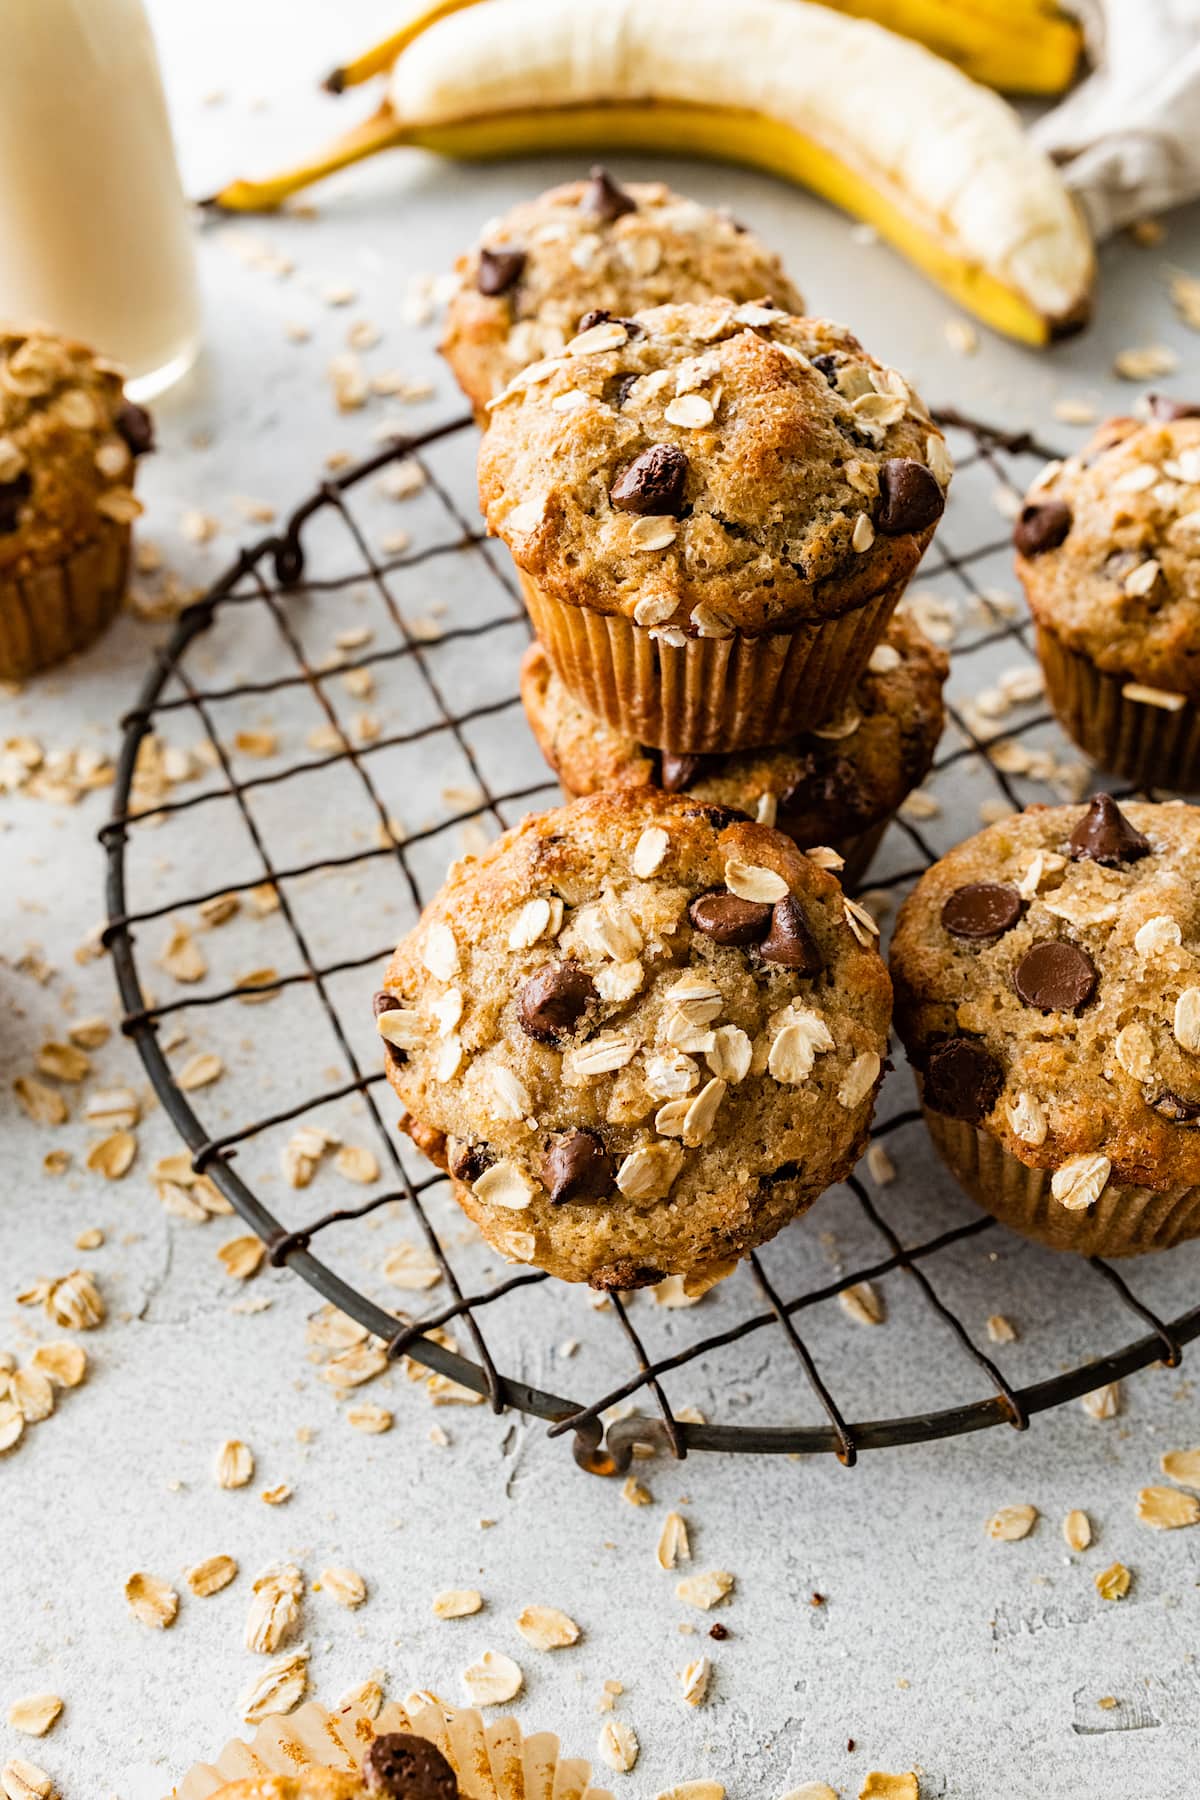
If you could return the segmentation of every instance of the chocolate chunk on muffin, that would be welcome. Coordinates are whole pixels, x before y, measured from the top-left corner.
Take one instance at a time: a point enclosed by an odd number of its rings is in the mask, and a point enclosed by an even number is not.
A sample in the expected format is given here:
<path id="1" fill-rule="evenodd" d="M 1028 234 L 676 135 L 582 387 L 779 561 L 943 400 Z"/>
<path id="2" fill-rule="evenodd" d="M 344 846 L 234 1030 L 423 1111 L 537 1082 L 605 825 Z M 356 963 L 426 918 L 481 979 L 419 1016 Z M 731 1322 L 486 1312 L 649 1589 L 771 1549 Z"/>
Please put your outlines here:
<path id="1" fill-rule="evenodd" d="M 132 491 L 136 459 L 154 447 L 150 415 L 124 398 L 122 370 L 80 344 L 35 327 L 0 330 L 0 679 L 20 680 L 89 645 L 111 621 L 124 596 L 131 522 L 142 510 Z"/>
<path id="2" fill-rule="evenodd" d="M 1065 730 L 1099 766 L 1147 786 L 1200 790 L 1200 418 L 1192 408 L 1158 409 L 1146 424 L 1127 418 L 1108 419 L 1080 453 L 1043 471 L 1029 492 L 1014 531 L 1017 569 L 1036 622 L 1047 695 Z"/>
<path id="3" fill-rule="evenodd" d="M 399 1054 L 387 1074 L 405 1108 L 404 1126 L 454 1178 L 457 1199 L 502 1255 L 599 1288 L 636 1287 L 676 1273 L 699 1285 L 718 1277 L 849 1171 L 863 1146 L 887 1047 L 891 989 L 872 939 L 834 881 L 780 833 L 689 798 L 647 788 L 601 794 L 523 821 L 476 860 L 459 862 L 391 963 L 384 988 L 400 1005 L 377 1013 L 379 1031 Z"/>
<path id="4" fill-rule="evenodd" d="M 556 355 L 525 368 L 494 401 L 479 457 L 480 495 L 490 529 L 514 555 L 532 621 L 566 687 L 582 705 L 634 741 L 684 754 L 732 751 L 784 740 L 841 712 L 942 514 L 951 465 L 941 434 L 901 375 L 878 364 L 842 326 L 716 299 L 705 304 L 664 306 L 587 326 Z"/>
<path id="5" fill-rule="evenodd" d="M 599 167 L 587 179 L 562 185 L 518 206 L 485 228 L 480 245 L 455 264 L 461 283 L 449 306 L 441 349 L 477 413 L 527 364 L 559 353 L 581 327 L 580 321 L 622 316 L 669 301 L 693 301 L 721 294 L 735 301 L 760 301 L 800 313 L 804 303 L 774 254 L 753 234 L 724 213 L 683 197 L 660 182 L 621 184 Z"/>
<path id="6" fill-rule="evenodd" d="M 1179 803 L 1119 805 L 1101 794 L 1085 806 L 1036 807 L 992 826 L 950 852 L 927 872 L 901 910 L 891 954 L 898 1029 L 919 1077 L 926 1123 L 941 1154 L 972 1197 L 1005 1224 L 1052 1247 L 1112 1257 L 1163 1248 L 1200 1233 L 1200 933 L 1200 810 Z"/>
<path id="7" fill-rule="evenodd" d="M 587 712 L 560 682 L 543 647 L 533 644 L 522 662 L 521 695 L 533 733 L 569 799 L 610 788 L 656 787 L 741 812 L 780 829 L 803 848 L 826 844 L 842 859 L 841 880 L 847 888 L 860 882 L 896 808 L 930 769 L 943 724 L 942 690 L 949 660 L 902 611 L 893 616 L 883 641 L 875 648 L 842 716 L 785 744 L 759 750 L 701 756 L 675 756 L 640 745 Z"/>

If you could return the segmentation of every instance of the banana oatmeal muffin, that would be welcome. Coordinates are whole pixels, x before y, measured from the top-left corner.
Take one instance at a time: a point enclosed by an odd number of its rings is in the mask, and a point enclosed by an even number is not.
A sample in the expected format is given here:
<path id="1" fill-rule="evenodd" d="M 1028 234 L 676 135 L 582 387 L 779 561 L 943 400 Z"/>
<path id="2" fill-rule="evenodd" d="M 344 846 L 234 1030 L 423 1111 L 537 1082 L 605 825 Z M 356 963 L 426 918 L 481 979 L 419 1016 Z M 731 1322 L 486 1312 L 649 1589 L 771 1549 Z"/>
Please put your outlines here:
<path id="1" fill-rule="evenodd" d="M 406 1109 L 402 1128 L 455 1179 L 457 1198 L 491 1243 L 506 1256 L 600 1288 L 631 1289 L 679 1273 L 696 1285 L 714 1280 L 847 1173 L 863 1147 L 887 1047 L 891 989 L 866 915 L 845 900 L 837 882 L 777 831 L 682 796 L 641 789 L 601 794 L 523 821 L 476 859 L 462 860 L 396 953 L 375 1004 L 392 1084 Z"/>
<path id="2" fill-rule="evenodd" d="M 1181 803 L 1118 805 L 1105 794 L 1082 806 L 1034 807 L 990 827 L 953 850 L 925 874 L 901 910 L 891 955 L 899 1032 L 918 1075 L 927 1124 L 938 1150 L 972 1197 L 1002 1222 L 1051 1247 L 1110 1257 L 1160 1249 L 1200 1233 L 1200 810 Z"/>
<path id="3" fill-rule="evenodd" d="M 131 523 L 141 510 L 132 490 L 135 459 L 154 447 L 150 415 L 124 398 L 122 370 L 83 346 L 36 328 L 0 330 L 0 678 L 18 681 L 92 643 L 120 608 L 125 588 Z"/>
<path id="4" fill-rule="evenodd" d="M 638 743 L 682 753 L 730 751 L 786 739 L 840 712 L 941 517 L 951 466 L 942 435 L 900 374 L 877 363 L 841 325 L 715 299 L 702 304 L 669 305 L 588 325 L 557 355 L 524 369 L 494 401 L 479 457 L 480 495 L 489 528 L 513 553 L 533 623 L 565 685 L 586 708 Z"/>
<path id="5" fill-rule="evenodd" d="M 1147 423 L 1124 417 L 1107 420 L 1079 454 L 1047 467 L 1033 484 L 1015 529 L 1016 565 L 1035 621 L 1048 698 L 1068 734 L 1098 765 L 1144 785 L 1200 791 L 1200 410 L 1159 398 Z"/>
<path id="6" fill-rule="evenodd" d="M 479 245 L 455 264 L 461 284 L 448 309 L 442 351 L 478 415 L 527 363 L 560 353 L 586 314 L 602 312 L 618 316 L 670 301 L 693 301 L 721 294 L 735 301 L 764 301 L 798 314 L 804 302 L 767 246 L 727 214 L 678 195 L 661 182 L 620 185 L 602 168 L 593 168 L 590 179 L 564 184 L 516 207 L 484 228 Z"/>
<path id="7" fill-rule="evenodd" d="M 897 807 L 930 769 L 943 724 L 942 689 L 949 661 L 908 617 L 898 611 L 869 660 L 843 716 L 777 747 L 720 755 L 673 755 L 633 742 L 590 714 L 567 692 L 540 643 L 530 646 L 521 668 L 521 695 L 531 729 L 569 799 L 611 788 L 654 787 L 741 812 L 788 834 L 802 849 L 827 844 L 841 860 L 840 878 L 846 888 L 859 884 Z"/>

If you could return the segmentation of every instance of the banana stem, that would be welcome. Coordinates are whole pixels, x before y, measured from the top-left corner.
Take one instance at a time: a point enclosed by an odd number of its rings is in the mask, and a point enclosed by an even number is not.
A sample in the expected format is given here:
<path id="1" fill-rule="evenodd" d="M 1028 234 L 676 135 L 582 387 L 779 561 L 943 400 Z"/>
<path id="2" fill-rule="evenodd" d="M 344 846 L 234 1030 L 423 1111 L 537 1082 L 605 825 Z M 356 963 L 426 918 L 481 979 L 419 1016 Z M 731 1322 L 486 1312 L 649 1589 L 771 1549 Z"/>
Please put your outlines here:
<path id="1" fill-rule="evenodd" d="M 438 21 L 470 6 L 478 4 L 480 0 L 430 0 L 419 13 L 395 32 L 351 61 L 332 70 L 322 84 L 327 93 L 340 94 L 348 88 L 361 84 L 390 69 L 399 55 Z"/>
<path id="2" fill-rule="evenodd" d="M 382 150 L 407 141 L 407 133 L 386 101 L 372 116 L 335 139 L 311 159 L 290 169 L 259 180 L 239 179 L 198 203 L 209 210 L 224 212 L 259 212 L 275 210 L 291 195 L 339 170 L 365 159 Z"/>

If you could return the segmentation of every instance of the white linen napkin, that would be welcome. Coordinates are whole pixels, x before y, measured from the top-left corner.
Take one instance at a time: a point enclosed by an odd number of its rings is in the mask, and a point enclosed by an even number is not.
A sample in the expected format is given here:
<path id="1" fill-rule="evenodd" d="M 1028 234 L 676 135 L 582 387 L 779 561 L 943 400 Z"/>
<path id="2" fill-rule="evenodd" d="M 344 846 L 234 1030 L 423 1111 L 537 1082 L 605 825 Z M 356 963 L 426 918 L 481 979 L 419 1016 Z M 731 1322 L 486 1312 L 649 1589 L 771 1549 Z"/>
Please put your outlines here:
<path id="1" fill-rule="evenodd" d="M 1093 72 L 1062 102 L 1033 126 L 1033 138 L 1061 167 L 1064 179 L 1080 201 L 1097 240 L 1108 236 L 1124 225 L 1200 196 L 1200 0 L 1067 0 L 1084 27 Z"/>

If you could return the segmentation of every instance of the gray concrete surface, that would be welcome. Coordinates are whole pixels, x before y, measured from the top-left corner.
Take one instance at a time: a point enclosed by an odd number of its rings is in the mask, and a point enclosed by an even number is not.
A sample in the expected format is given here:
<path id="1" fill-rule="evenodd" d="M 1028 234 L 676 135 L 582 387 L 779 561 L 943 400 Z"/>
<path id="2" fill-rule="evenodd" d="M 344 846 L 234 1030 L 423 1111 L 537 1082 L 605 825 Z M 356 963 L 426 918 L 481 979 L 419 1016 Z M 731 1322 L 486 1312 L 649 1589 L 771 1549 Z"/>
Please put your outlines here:
<path id="1" fill-rule="evenodd" d="M 361 1570 L 371 1594 L 356 1614 L 310 1592 L 302 1619 L 315 1696 L 331 1703 L 377 1668 L 395 1695 L 418 1683 L 460 1697 L 459 1671 L 488 1646 L 514 1654 L 526 1672 L 519 1716 L 592 1755 L 603 1681 L 624 1683 L 618 1707 L 643 1746 L 635 1772 L 604 1779 L 639 1800 L 703 1775 L 752 1800 L 819 1779 L 855 1796 L 869 1769 L 921 1771 L 921 1794 L 955 1800 L 1187 1800 L 1198 1791 L 1197 1531 L 1157 1535 L 1136 1521 L 1134 1500 L 1165 1450 L 1200 1442 L 1191 1373 L 1150 1370 L 1126 1383 L 1120 1416 L 1096 1421 L 1074 1403 L 1033 1423 L 861 1461 L 696 1458 L 636 1465 L 654 1504 L 631 1508 L 618 1483 L 586 1478 L 537 1422 L 466 1407 L 437 1408 L 397 1370 L 355 1395 L 395 1411 L 390 1434 L 362 1436 L 319 1378 L 304 1333 L 315 1297 L 283 1272 L 235 1289 L 214 1254 L 234 1223 L 190 1226 L 162 1212 L 147 1170 L 176 1143 L 148 1100 L 136 1166 L 121 1184 L 87 1173 L 83 1109 L 53 1134 L 16 1111 L 11 1083 L 70 1018 L 117 1011 L 109 966 L 72 955 L 102 913 L 99 792 L 68 808 L 18 793 L 0 801 L 0 1120 L 0 1346 L 23 1358 L 56 1330 L 17 1293 L 86 1262 L 101 1282 L 111 1317 L 87 1338 L 91 1375 L 0 1466 L 0 1758 L 24 1754 L 50 1772 L 66 1800 L 156 1800 L 238 1728 L 237 1699 L 255 1665 L 240 1640 L 252 1577 L 273 1558 L 294 1558 L 312 1583 L 330 1563 Z M 482 219 L 573 166 L 553 159 L 461 170 L 413 154 L 353 173 L 321 193 L 317 219 L 252 221 L 201 233 L 208 350 L 193 378 L 159 407 L 162 453 L 145 469 L 146 531 L 186 582 L 205 583 L 255 529 L 238 514 L 238 495 L 286 506 L 307 491 L 330 450 L 364 451 L 379 420 L 435 421 L 457 406 L 427 330 L 404 325 L 401 302 L 409 277 L 445 268 Z M 1134 392 L 1108 373 L 1118 347 L 1166 341 L 1180 353 L 1179 389 L 1200 383 L 1195 347 L 1165 294 L 1168 264 L 1200 272 L 1200 213 L 1175 217 L 1159 249 L 1106 248 L 1094 329 L 1046 357 L 985 338 L 970 357 L 947 344 L 948 304 L 817 203 L 767 179 L 710 165 L 654 169 L 753 220 L 780 246 L 815 309 L 845 318 L 928 395 L 1072 444 L 1081 433 L 1051 416 L 1056 398 L 1124 408 Z M 182 5 L 154 6 L 190 190 L 307 147 L 340 118 L 311 78 L 389 21 L 382 1 Z M 990 1232 L 945 1259 L 945 1288 L 978 1338 L 989 1312 L 1011 1316 L 1021 1336 L 993 1350 L 1014 1383 L 1040 1379 L 1131 1336 L 1129 1321 L 1094 1279 Z M 805 1324 L 815 1353 L 853 1417 L 963 1402 L 987 1391 L 898 1273 L 883 1282 L 889 1319 L 872 1331 L 825 1305 Z M 286 1102 L 341 1062 L 315 1014 L 291 999 L 240 1014 L 191 1012 L 179 1058 L 217 1048 L 229 1072 L 195 1101 L 214 1131 Z M 126 617 L 93 654 L 2 702 L 3 734 L 108 751 L 163 628 Z M 629 1372 L 617 1328 L 572 1292 L 540 1287 L 497 1309 L 493 1342 L 507 1372 L 586 1400 Z M 719 1364 L 694 1365 L 669 1383 L 670 1399 L 728 1423 L 816 1421 L 786 1350 L 762 1333 Z M 161 899 L 254 872 L 237 819 L 218 805 L 203 826 L 137 833 L 136 892 Z M 373 863 L 341 883 L 298 886 L 297 902 L 319 954 L 359 954 L 404 926 L 404 909 Z M 831 1194 L 768 1254 L 773 1276 L 791 1292 L 880 1251 L 844 1195 Z M 428 403 L 336 416 L 323 371 L 356 318 L 384 332 L 366 364 L 435 381 Z M 697 1568 L 734 1572 L 725 1643 L 709 1644 L 654 1562 L 654 1542 L 672 1504 L 687 1513 Z M 274 853 L 294 858 L 370 841 L 371 819 L 284 788 L 265 792 L 261 817 Z M 912 1128 L 894 1143 L 900 1177 L 882 1200 L 907 1241 L 971 1216 Z M 441 790 L 465 775 L 442 740 L 386 771 L 388 797 L 410 828 L 448 810 Z M 643 1297 L 631 1313 L 654 1347 L 669 1350 L 757 1305 L 747 1276 L 694 1312 L 664 1313 Z M 355 1194 L 326 1167 L 305 1195 L 290 1195 L 277 1174 L 278 1134 L 246 1148 L 238 1165 L 289 1221 Z M 287 960 L 289 945 L 276 920 L 205 934 L 215 972 Z M 249 613 L 198 651 L 204 676 L 256 672 L 277 650 Z M 380 1252 L 409 1233 L 399 1215 L 331 1242 L 331 1258 L 379 1293 Z M 139 1568 L 181 1586 L 179 1620 L 160 1635 L 129 1617 L 121 1588 Z M 1004 529 L 980 469 L 964 479 L 944 535 L 955 550 Z M 1187 1252 L 1131 1272 L 1137 1291 L 1166 1312 L 1192 1304 L 1200 1261 Z M 522 1644 L 512 1620 L 531 1601 L 565 1608 L 584 1628 L 578 1646 L 547 1656 Z M 939 849 L 975 827 L 988 778 L 961 769 L 928 833 Z M 513 718 L 474 745 L 498 779 L 536 779 L 537 762 Z M 64 1716 L 44 1743 L 21 1739 L 2 1720 L 12 1699 L 47 1689 L 64 1696 Z M 228 709 L 221 732 L 270 723 L 293 752 L 317 717 L 284 701 Z M 477 577 L 460 573 L 404 593 L 414 614 L 443 599 L 457 617 L 484 603 Z M 236 1435 L 258 1461 L 251 1487 L 221 1492 L 210 1474 L 216 1444 Z M 182 1570 L 219 1551 L 239 1560 L 237 1583 L 208 1601 L 186 1592 Z M 1000 1505 L 1034 1503 L 1042 1516 L 1022 1543 L 990 1542 L 983 1526 Z M 675 1673 L 707 1646 L 716 1670 L 707 1706 L 682 1705 Z M 434 1591 L 476 1585 L 487 1610 L 453 1625 L 432 1618 Z M 116 1041 L 95 1053 L 96 1080 L 146 1087 L 131 1051 Z M 432 1212 L 467 1269 L 485 1279 L 491 1267 L 437 1198 Z M 445 666 L 451 684 L 511 682 L 516 633 L 493 668 Z M 1134 1572 L 1127 1600 L 1103 1602 L 1092 1576 L 1118 1558 Z M 1070 1507 L 1088 1509 L 1096 1543 L 1071 1555 L 1059 1527 Z M 372 529 L 429 523 L 428 513 L 370 500 Z M 216 514 L 222 534 L 199 548 L 180 529 L 188 507 Z M 1020 655 L 957 665 L 959 698 Z M 350 1140 L 369 1141 L 361 1107 L 321 1113 Z M 140 941 L 159 998 L 177 991 L 152 964 L 165 926 Z M 415 688 L 383 686 L 377 711 L 416 706 Z M 466 445 L 448 452 L 449 476 L 469 503 Z M 302 614 L 316 645 L 330 643 L 329 606 Z M 458 848 L 450 831 L 425 852 L 427 877 Z M 73 1153 L 66 1175 L 46 1177 L 42 1157 L 58 1145 Z M 295 262 L 285 279 L 262 269 L 261 245 Z M 338 282 L 358 291 L 352 306 L 329 308 L 321 293 Z M 21 960 L 31 944 L 52 968 L 42 983 Z M 952 576 L 934 572 L 924 584 L 964 602 Z M 258 1496 L 283 1481 L 295 1491 L 280 1509 Z M 73 1240 L 95 1225 L 105 1245 L 81 1254 Z M 287 342 L 289 320 L 311 326 L 310 343 Z M 985 579 L 1012 590 L 1002 554 Z M 884 1111 L 906 1104 L 899 1075 Z M 337 990 L 350 1010 L 361 975 Z"/>

